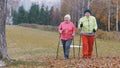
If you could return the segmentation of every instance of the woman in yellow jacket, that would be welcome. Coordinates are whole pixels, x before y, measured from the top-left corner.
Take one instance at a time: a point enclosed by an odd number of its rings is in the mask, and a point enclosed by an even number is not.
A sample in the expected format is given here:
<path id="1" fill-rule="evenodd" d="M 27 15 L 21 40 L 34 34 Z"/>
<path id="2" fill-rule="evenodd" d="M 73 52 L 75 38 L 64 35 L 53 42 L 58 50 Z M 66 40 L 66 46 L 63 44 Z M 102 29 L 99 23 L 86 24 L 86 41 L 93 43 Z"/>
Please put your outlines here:
<path id="1" fill-rule="evenodd" d="M 83 58 L 91 58 L 92 56 L 92 52 L 94 43 L 94 39 L 95 33 L 97 29 L 97 25 L 96 18 L 93 16 L 91 16 L 91 11 L 88 9 L 84 11 L 85 16 L 81 18 L 80 19 L 78 24 L 78 28 L 81 29 L 80 35 L 82 36 L 82 47 L 83 45 L 82 52 Z"/>

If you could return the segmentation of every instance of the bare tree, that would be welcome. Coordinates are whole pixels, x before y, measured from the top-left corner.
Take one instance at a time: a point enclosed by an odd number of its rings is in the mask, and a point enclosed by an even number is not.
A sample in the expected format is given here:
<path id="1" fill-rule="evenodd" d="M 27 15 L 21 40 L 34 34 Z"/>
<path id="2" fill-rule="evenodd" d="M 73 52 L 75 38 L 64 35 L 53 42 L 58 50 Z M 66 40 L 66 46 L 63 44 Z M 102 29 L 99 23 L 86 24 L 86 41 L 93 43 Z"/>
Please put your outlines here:
<path id="1" fill-rule="evenodd" d="M 82 16 L 84 16 L 84 8 L 85 4 L 84 0 L 82 0 Z"/>
<path id="2" fill-rule="evenodd" d="M 87 7 L 89 10 L 90 6 L 89 8 L 90 4 L 90 0 L 88 0 L 88 7 Z"/>
<path id="3" fill-rule="evenodd" d="M 82 7 L 82 2 L 81 4 L 82 0 L 61 0 L 61 5 L 62 3 L 61 8 L 61 10 L 63 15 L 67 13 L 71 14 L 71 18 L 74 23 L 77 21 L 78 21 L 78 19 L 82 16 L 81 13 L 82 15 L 81 11 Z"/>
<path id="4" fill-rule="evenodd" d="M 9 55 L 8 57 L 7 48 L 6 37 L 5 33 L 6 35 L 5 31 L 5 27 L 7 15 L 7 0 L 0 0 L 0 59 L 5 59 L 9 60 Z"/>
<path id="5" fill-rule="evenodd" d="M 119 31 L 118 24 L 118 14 L 119 8 L 118 4 L 119 6 L 118 0 L 117 0 L 117 4 L 115 5 L 117 5 L 116 12 L 116 31 Z"/>
<path id="6" fill-rule="evenodd" d="M 88 0 L 88 4 L 87 8 L 90 9 L 90 5 L 92 4 L 94 0 Z"/>
<path id="7" fill-rule="evenodd" d="M 109 0 L 108 3 L 109 3 L 109 7 L 108 18 L 108 31 L 110 31 L 110 22 L 111 12 L 110 7 L 111 9 L 111 0 Z"/>

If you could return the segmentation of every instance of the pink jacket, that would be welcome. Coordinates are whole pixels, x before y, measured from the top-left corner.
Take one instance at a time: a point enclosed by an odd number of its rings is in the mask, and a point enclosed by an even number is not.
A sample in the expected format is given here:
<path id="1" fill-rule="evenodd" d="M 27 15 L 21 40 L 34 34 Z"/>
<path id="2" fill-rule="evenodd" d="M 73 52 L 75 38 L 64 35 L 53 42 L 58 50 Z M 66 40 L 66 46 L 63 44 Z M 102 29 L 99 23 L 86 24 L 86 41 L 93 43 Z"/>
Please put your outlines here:
<path id="1" fill-rule="evenodd" d="M 61 23 L 58 28 L 58 30 L 59 34 L 61 29 L 62 30 L 61 37 L 62 40 L 66 40 L 71 39 L 73 38 L 72 34 L 74 33 L 75 34 L 76 33 L 76 29 L 73 23 L 72 22 L 68 22 L 65 21 L 61 22 Z"/>

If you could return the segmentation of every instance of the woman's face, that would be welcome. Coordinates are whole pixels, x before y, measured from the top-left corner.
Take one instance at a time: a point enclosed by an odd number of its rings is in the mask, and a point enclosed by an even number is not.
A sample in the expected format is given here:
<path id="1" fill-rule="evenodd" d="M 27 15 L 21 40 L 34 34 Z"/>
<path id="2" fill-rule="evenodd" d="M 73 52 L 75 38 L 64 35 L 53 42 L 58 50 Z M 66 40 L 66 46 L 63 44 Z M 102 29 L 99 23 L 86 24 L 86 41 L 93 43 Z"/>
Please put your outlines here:
<path id="1" fill-rule="evenodd" d="M 64 21 L 68 22 L 69 21 L 71 20 L 67 17 L 63 19 L 65 20 Z"/>
<path id="2" fill-rule="evenodd" d="M 89 17 L 90 15 L 89 11 L 88 13 L 87 11 L 85 14 L 86 17 Z"/>

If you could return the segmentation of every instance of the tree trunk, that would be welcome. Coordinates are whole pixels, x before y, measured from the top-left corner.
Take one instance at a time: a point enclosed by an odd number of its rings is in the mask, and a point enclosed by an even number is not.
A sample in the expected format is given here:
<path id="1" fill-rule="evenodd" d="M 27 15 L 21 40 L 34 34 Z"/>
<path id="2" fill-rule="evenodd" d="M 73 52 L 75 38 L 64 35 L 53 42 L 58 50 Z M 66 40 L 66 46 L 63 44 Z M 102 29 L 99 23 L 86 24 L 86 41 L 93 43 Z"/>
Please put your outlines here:
<path id="1" fill-rule="evenodd" d="M 116 13 L 116 31 L 119 31 L 118 24 L 118 12 L 119 8 L 118 5 L 118 0 L 117 0 L 117 4 Z"/>
<path id="2" fill-rule="evenodd" d="M 109 0 L 109 7 L 108 18 L 108 31 L 110 31 L 110 19 L 111 15 L 110 12 L 111 12 L 110 8 L 111 4 L 111 0 Z"/>
<path id="3" fill-rule="evenodd" d="M 5 28 L 6 21 L 7 15 L 7 0 L 0 0 L 0 61 L 1 59 L 5 59 L 9 60 L 9 58 L 7 52 L 7 45 L 6 41 Z"/>
<path id="4" fill-rule="evenodd" d="M 91 2 L 92 4 L 94 0 L 90 0 L 92 1 L 88 0 L 88 4 L 87 8 L 90 9 Z"/>
<path id="5" fill-rule="evenodd" d="M 87 8 L 90 9 L 90 0 L 88 0 L 88 4 Z"/>
<path id="6" fill-rule="evenodd" d="M 82 16 L 84 16 L 84 10 L 85 4 L 84 0 L 82 0 Z"/>

